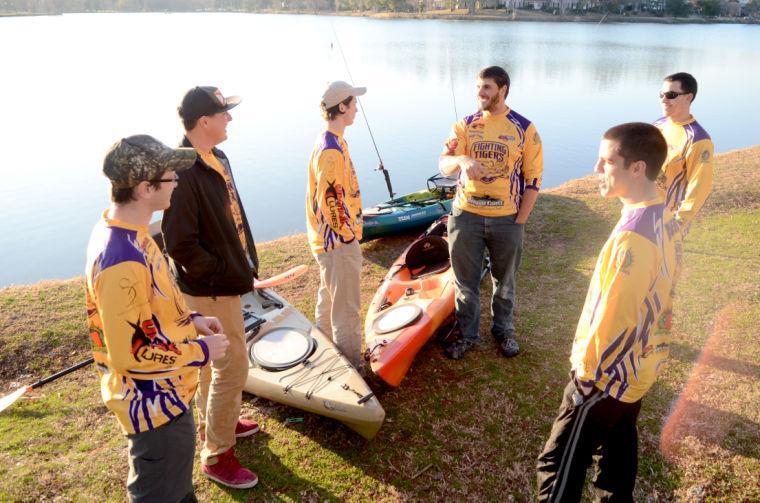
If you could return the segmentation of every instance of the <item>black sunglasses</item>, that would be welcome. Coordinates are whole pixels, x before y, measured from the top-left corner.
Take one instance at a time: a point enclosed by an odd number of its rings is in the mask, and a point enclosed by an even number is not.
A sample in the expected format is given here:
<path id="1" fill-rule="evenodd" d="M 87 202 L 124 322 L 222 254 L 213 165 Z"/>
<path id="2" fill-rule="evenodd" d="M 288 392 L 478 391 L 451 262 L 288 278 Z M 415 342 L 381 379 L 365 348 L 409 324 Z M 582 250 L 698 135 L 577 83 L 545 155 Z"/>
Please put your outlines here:
<path id="1" fill-rule="evenodd" d="M 665 98 L 669 100 L 672 100 L 676 98 L 681 95 L 691 94 L 687 92 L 666 91 L 668 92 L 660 92 L 659 95 L 660 99 Z"/>
<path id="2" fill-rule="evenodd" d="M 149 183 L 161 183 L 178 182 L 178 178 L 173 178 L 159 179 L 149 180 Z"/>

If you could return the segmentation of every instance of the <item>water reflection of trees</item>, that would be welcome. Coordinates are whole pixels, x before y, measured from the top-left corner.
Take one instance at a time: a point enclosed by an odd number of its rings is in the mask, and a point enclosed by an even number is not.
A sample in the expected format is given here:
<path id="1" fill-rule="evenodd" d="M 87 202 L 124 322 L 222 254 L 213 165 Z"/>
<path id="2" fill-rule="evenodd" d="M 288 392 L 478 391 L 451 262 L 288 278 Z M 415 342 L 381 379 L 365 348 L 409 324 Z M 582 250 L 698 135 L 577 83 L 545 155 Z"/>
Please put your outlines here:
<path id="1" fill-rule="evenodd" d="M 505 67 L 516 82 L 553 82 L 571 87 L 599 91 L 607 91 L 631 82 L 646 82 L 657 87 L 663 76 L 683 68 L 694 68 L 704 63 L 705 53 L 703 49 L 669 47 L 657 45 L 638 45 L 642 40 L 633 40 L 629 43 L 612 42 L 596 36 L 580 37 L 571 33 L 568 41 L 557 35 L 550 39 L 535 36 L 523 37 L 506 29 L 475 29 L 459 26 L 454 30 L 449 26 L 429 28 L 416 21 L 408 21 L 392 27 L 387 25 L 377 26 L 377 38 L 368 33 L 362 45 L 351 49 L 357 59 L 391 69 L 397 74 L 408 76 L 411 81 L 417 80 L 445 82 L 474 82 L 477 72 L 485 66 L 496 64 Z M 588 31 L 593 33 L 594 27 L 584 27 Z"/>

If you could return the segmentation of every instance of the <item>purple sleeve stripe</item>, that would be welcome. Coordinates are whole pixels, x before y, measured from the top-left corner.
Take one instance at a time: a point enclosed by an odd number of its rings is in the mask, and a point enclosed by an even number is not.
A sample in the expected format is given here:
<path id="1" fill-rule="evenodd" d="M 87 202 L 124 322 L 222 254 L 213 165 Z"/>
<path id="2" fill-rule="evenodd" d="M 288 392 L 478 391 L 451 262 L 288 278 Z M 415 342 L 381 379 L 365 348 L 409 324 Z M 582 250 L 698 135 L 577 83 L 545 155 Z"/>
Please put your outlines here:
<path id="1" fill-rule="evenodd" d="M 696 121 L 695 121 L 683 127 L 688 128 L 692 130 L 693 134 L 693 142 L 695 143 L 702 140 L 711 140 L 710 136 L 704 128 Z"/>
<path id="2" fill-rule="evenodd" d="M 197 361 L 189 363 L 188 366 L 204 366 L 208 363 L 209 359 L 209 351 L 206 343 L 202 339 L 198 339 L 189 342 L 197 344 L 201 347 L 204 354 L 204 359 L 201 361 Z"/>

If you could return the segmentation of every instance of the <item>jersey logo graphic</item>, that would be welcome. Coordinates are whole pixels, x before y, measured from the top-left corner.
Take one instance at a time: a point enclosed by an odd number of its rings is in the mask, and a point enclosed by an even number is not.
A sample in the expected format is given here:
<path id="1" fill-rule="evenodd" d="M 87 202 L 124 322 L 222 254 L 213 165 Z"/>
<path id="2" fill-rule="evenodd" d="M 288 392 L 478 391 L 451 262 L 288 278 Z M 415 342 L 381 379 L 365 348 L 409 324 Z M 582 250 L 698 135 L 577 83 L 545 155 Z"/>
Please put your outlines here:
<path id="1" fill-rule="evenodd" d="M 506 179 L 506 161 L 509 152 L 507 145 L 498 142 L 482 141 L 474 142 L 471 149 L 471 157 L 481 163 L 486 169 L 486 175 L 480 178 L 481 182 L 489 184 L 501 178 Z"/>
<path id="2" fill-rule="evenodd" d="M 474 195 L 467 198 L 467 203 L 473 206 L 480 207 L 500 207 L 504 206 L 504 201 L 501 199 L 497 199 L 487 195 L 485 196 L 474 196 Z"/>
<path id="3" fill-rule="evenodd" d="M 631 249 L 621 250 L 618 254 L 616 261 L 617 268 L 625 274 L 629 274 L 634 260 L 634 258 Z"/>
<path id="4" fill-rule="evenodd" d="M 329 211 L 329 215 L 333 228 L 340 228 L 348 221 L 343 204 L 343 199 L 344 191 L 342 186 L 334 181 L 330 183 L 328 180 L 328 186 L 325 192 L 325 202 Z"/>
<path id="5" fill-rule="evenodd" d="M 664 330 L 671 330 L 672 326 L 672 310 L 669 309 L 663 312 L 658 321 L 658 328 Z"/>
<path id="6" fill-rule="evenodd" d="M 101 329 L 96 326 L 91 325 L 90 327 L 89 334 L 94 348 L 103 348 L 105 345 L 103 339 L 103 333 Z"/>
<path id="7" fill-rule="evenodd" d="M 709 151 L 706 150 L 702 153 L 701 158 L 703 162 L 706 162 L 709 158 L 710 156 Z"/>
<path id="8" fill-rule="evenodd" d="M 132 338 L 132 347 L 131 352 L 136 361 L 141 361 L 141 358 L 151 360 L 155 360 L 154 355 L 147 355 L 145 350 L 156 348 L 166 351 L 172 351 L 180 356 L 181 352 L 174 343 L 159 342 L 155 340 L 158 333 L 152 320 L 146 320 L 141 323 L 138 318 L 138 324 L 127 321 L 127 323 L 135 329 Z"/>

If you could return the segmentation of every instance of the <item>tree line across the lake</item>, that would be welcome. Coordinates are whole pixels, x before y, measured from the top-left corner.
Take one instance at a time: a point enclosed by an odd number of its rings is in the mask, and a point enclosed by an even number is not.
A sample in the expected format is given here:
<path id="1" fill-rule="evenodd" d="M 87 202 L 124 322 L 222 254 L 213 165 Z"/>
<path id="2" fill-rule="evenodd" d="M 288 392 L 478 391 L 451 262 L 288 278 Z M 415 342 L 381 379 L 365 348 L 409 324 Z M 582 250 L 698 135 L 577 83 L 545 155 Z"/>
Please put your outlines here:
<path id="1" fill-rule="evenodd" d="M 422 12 L 465 9 L 471 14 L 520 9 L 573 15 L 593 12 L 625 15 L 642 13 L 646 15 L 679 17 L 698 16 L 711 18 L 720 16 L 760 18 L 760 0 L 754 0 L 741 4 L 736 0 L 0 0 L 0 14 L 51 14 L 97 12 L 183 12 L 206 11 L 235 11 L 252 12 L 266 10 L 284 10 L 326 12 L 349 11 L 404 12 Z"/>

